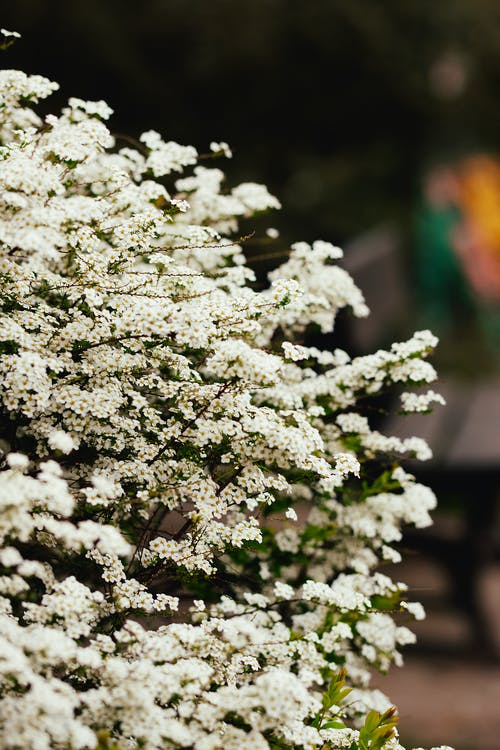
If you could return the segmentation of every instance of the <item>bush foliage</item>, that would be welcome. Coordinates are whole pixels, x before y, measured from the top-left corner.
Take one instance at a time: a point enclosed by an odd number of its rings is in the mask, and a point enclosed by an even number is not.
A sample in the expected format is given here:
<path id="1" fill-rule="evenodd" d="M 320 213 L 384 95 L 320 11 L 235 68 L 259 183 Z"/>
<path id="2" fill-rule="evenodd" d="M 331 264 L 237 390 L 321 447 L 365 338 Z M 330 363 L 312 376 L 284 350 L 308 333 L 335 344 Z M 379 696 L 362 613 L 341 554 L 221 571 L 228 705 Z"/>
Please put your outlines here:
<path id="1" fill-rule="evenodd" d="M 383 694 L 370 688 L 370 671 L 401 663 L 400 646 L 414 641 L 410 629 L 394 621 L 394 612 L 423 616 L 420 605 L 406 601 L 406 588 L 378 570 L 383 561 L 398 561 L 402 524 L 428 525 L 435 496 L 398 465 L 399 457 L 429 457 L 429 449 L 418 437 L 403 441 L 372 430 L 361 406 L 393 383 L 428 384 L 436 375 L 426 359 L 436 341 L 426 330 L 371 356 L 351 359 L 345 351 L 323 351 L 307 345 L 307 330 L 332 331 L 337 310 L 349 306 L 356 316 L 368 314 L 361 292 L 336 262 L 342 251 L 326 242 L 296 243 L 261 291 L 245 258 L 238 221 L 280 206 L 263 186 L 248 182 L 228 190 L 221 170 L 210 165 L 212 156 L 230 156 L 228 145 L 214 142 L 202 165 L 195 148 L 168 141 L 152 130 L 124 145 L 107 130 L 108 105 L 72 98 L 60 115 L 41 119 L 32 107 L 57 87 L 44 78 L 6 69 L 0 73 L 0 406 L 1 410 L 0 563 L 0 744 L 5 750 L 98 748 L 102 750 L 193 748 L 197 750 L 326 749 L 374 750 L 399 748 L 395 710 Z M 425 410 L 438 396 L 431 391 L 425 396 L 404 395 L 404 409 Z"/>

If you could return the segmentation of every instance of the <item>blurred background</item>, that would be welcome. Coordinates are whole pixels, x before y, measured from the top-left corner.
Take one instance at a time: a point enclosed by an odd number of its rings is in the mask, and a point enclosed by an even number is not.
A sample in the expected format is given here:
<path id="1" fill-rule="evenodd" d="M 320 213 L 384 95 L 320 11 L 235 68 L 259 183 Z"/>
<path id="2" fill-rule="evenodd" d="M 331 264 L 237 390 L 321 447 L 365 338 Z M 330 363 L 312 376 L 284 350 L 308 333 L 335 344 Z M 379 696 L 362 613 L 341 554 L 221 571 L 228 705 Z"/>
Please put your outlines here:
<path id="1" fill-rule="evenodd" d="M 427 605 L 428 619 L 419 627 L 420 645 L 407 653 L 406 666 L 377 681 L 400 704 L 403 741 L 412 744 L 454 744 L 458 750 L 497 750 L 500 746 L 500 581 L 498 507 L 500 480 L 500 2 L 492 0 L 249 0 L 17 0 L 2 8 L 1 25 L 22 33 L 23 39 L 3 54 L 3 66 L 43 74 L 61 83 L 61 89 L 43 106 L 55 112 L 69 96 L 105 100 L 115 109 L 111 130 L 135 136 L 153 127 L 167 138 L 208 151 L 211 140 L 229 142 L 235 158 L 221 164 L 231 185 L 241 181 L 263 182 L 282 200 L 282 211 L 249 227 L 258 231 L 246 249 L 262 272 L 267 269 L 266 252 L 277 258 L 290 241 L 323 238 L 346 248 L 345 264 L 365 293 L 374 314 L 364 322 L 341 317 L 334 343 L 364 354 L 420 327 L 431 327 L 442 339 L 434 361 L 441 374 L 439 387 L 449 404 L 431 415 L 392 420 L 380 415 L 380 428 L 398 434 L 420 434 L 428 437 L 436 455 L 427 468 L 414 471 L 439 494 L 440 506 L 432 532 L 407 534 L 403 543 L 408 560 L 395 574 Z M 267 226 L 279 228 L 278 240 L 264 239 Z"/>

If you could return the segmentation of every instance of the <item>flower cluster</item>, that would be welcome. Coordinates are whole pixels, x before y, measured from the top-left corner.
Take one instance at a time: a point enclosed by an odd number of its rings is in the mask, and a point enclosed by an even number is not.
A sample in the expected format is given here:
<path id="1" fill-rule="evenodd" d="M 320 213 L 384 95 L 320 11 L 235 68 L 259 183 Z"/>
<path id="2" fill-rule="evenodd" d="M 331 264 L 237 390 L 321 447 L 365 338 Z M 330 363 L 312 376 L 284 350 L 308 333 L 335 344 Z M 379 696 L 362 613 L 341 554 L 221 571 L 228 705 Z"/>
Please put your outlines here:
<path id="1" fill-rule="evenodd" d="M 41 119 L 31 107 L 57 87 L 42 77 L 4 70 L 0 75 L 0 476 L 0 745 L 7 750 L 30 747 L 65 750 L 267 749 L 400 748 L 388 699 L 370 688 L 370 670 L 401 662 L 400 647 L 412 641 L 412 633 L 390 613 L 422 617 L 418 604 L 406 601 L 405 588 L 376 569 L 384 560 L 396 561 L 402 524 L 427 525 L 435 497 L 397 465 L 397 457 L 429 457 L 428 448 L 416 438 L 402 442 L 373 430 L 357 406 L 361 397 L 375 397 L 393 383 L 420 385 L 435 378 L 426 358 L 436 342 L 427 331 L 370 357 L 356 358 L 306 345 L 309 325 L 330 333 L 338 310 L 349 306 L 355 315 L 368 314 L 362 295 L 346 272 L 335 265 L 342 251 L 325 241 L 293 245 L 287 261 L 269 275 L 270 286 L 259 292 L 238 233 L 238 220 L 280 206 L 263 186 L 251 183 L 225 188 L 223 171 L 198 164 L 197 152 L 150 131 L 124 147 L 105 125 L 112 110 L 104 103 L 71 98 L 61 114 Z M 431 392 L 425 397 L 404 396 L 404 407 L 422 409 L 438 397 Z M 210 155 L 232 155 L 227 144 L 212 142 Z M 350 688 L 355 699 L 343 701 Z"/>

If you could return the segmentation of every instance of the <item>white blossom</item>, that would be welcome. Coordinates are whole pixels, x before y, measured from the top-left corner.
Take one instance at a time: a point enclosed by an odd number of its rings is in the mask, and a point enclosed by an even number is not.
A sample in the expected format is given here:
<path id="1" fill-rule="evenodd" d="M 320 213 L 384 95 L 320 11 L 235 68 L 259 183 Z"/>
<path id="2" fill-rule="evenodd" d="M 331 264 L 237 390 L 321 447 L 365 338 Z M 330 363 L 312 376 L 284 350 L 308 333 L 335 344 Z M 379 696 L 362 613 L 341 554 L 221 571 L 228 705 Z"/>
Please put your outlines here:
<path id="1" fill-rule="evenodd" d="M 336 263 L 343 251 L 325 240 L 294 243 L 286 262 L 269 273 L 269 284 L 259 291 L 240 236 L 238 220 L 279 208 L 279 201 L 257 182 L 226 187 L 223 171 L 197 165 L 197 149 L 166 140 L 153 129 L 142 134 L 138 148 L 122 147 L 105 124 L 113 110 L 104 102 L 71 98 L 59 116 L 40 117 L 32 107 L 58 87 L 46 78 L 5 69 L 0 72 L 0 404 L 2 408 L 0 483 L 0 746 L 6 750 L 25 748 L 72 750 L 109 746 L 118 749 L 264 750 L 283 744 L 301 750 L 349 748 L 358 738 L 362 713 L 391 705 L 385 695 L 369 689 L 371 670 L 401 663 L 400 647 L 413 641 L 413 633 L 379 608 L 403 609 L 419 620 L 424 614 L 418 602 L 404 602 L 406 587 L 375 571 L 381 560 L 398 561 L 402 524 L 429 525 L 434 494 L 399 467 L 371 478 L 364 467 L 382 456 L 392 467 L 397 457 L 429 458 L 431 449 L 417 437 L 403 440 L 374 431 L 356 404 L 397 382 L 409 387 L 433 381 L 436 373 L 426 359 L 437 342 L 428 330 L 363 358 L 306 345 L 309 325 L 331 333 L 338 310 L 349 306 L 357 317 L 368 313 L 361 291 Z M 322 691 L 343 663 L 356 700 L 330 709 L 345 725 L 321 729 Z M 422 411 L 441 398 L 431 390 L 425 395 L 403 394 L 403 409 Z M 211 153 L 232 155 L 226 142 L 213 142 Z M 396 734 L 387 747 L 401 749 Z"/>
<path id="2" fill-rule="evenodd" d="M 54 449 L 66 454 L 71 452 L 75 448 L 75 444 L 70 435 L 68 435 L 65 431 L 61 430 L 56 430 L 49 435 L 48 442 L 49 446 Z"/>

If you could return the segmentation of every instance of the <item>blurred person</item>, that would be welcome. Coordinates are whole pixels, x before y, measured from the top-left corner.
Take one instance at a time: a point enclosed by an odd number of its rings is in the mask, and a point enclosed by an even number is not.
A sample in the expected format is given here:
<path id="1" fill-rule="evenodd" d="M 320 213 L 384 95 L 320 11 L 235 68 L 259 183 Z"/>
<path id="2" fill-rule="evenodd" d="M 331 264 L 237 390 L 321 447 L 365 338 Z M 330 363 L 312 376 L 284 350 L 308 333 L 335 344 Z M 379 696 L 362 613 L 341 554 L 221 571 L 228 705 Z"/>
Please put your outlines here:
<path id="1" fill-rule="evenodd" d="M 480 154 L 464 158 L 454 163 L 443 163 L 433 167 L 425 174 L 422 187 L 422 200 L 417 214 L 416 233 L 416 267 L 421 321 L 442 336 L 444 347 L 451 349 L 450 359 L 460 370 L 461 362 L 460 353 L 465 354 L 469 361 L 484 360 L 488 369 L 497 369 L 500 352 L 500 160 L 490 155 Z"/>
<path id="2" fill-rule="evenodd" d="M 420 311 L 423 322 L 438 333 L 447 334 L 453 329 L 464 310 L 470 308 L 471 298 L 461 264 L 455 250 L 455 238 L 463 221 L 463 214 L 460 204 L 460 183 L 456 167 L 448 164 L 440 164 L 431 168 L 424 176 L 422 188 L 422 199 L 417 213 L 416 230 L 416 272 Z"/>
<path id="3" fill-rule="evenodd" d="M 478 155 L 464 160 L 459 169 L 459 197 L 464 220 L 453 235 L 453 244 L 461 261 L 464 272 L 476 299 L 480 323 L 483 331 L 493 346 L 500 349 L 500 162 L 498 158 L 487 155 Z"/>

